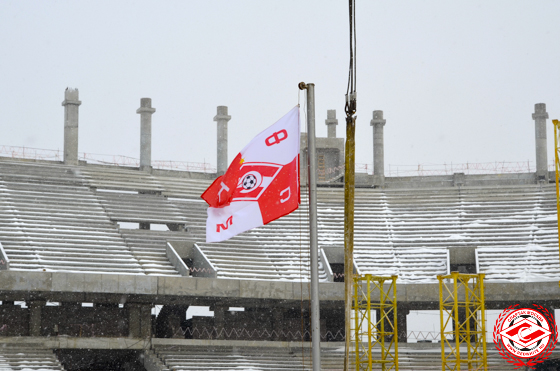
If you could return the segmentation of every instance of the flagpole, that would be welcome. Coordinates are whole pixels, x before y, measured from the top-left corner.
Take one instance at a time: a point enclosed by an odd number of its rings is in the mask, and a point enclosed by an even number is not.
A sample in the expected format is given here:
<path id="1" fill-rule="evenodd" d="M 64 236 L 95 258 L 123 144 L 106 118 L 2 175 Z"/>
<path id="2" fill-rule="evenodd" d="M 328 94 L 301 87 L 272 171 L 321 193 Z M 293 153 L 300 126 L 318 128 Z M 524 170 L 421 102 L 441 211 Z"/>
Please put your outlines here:
<path id="1" fill-rule="evenodd" d="M 319 295 L 318 272 L 318 247 L 317 224 L 317 188 L 316 175 L 317 171 L 316 166 L 315 121 L 315 108 L 314 83 L 305 84 L 301 82 L 299 85 L 300 89 L 307 89 L 307 136 L 308 158 L 308 176 L 309 198 L 310 247 L 311 285 L 311 314 L 312 360 L 313 364 L 312 371 L 321 371 L 320 346 L 320 314 Z"/>

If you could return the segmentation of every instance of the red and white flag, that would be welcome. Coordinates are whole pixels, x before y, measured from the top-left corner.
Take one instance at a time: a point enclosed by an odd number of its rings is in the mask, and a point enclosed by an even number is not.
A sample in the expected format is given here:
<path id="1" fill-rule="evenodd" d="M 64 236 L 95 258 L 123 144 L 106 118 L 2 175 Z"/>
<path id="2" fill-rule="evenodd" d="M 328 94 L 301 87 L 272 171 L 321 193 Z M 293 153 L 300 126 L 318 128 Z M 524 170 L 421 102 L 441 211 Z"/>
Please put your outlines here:
<path id="1" fill-rule="evenodd" d="M 209 204 L 206 228 L 206 242 L 217 242 L 225 240 L 250 229 L 264 225 L 297 209 L 300 202 L 299 169 L 299 147 L 300 141 L 299 108 L 297 105 L 278 121 L 255 137 L 235 158 L 231 163 L 225 174 L 217 178 L 201 197 Z"/>

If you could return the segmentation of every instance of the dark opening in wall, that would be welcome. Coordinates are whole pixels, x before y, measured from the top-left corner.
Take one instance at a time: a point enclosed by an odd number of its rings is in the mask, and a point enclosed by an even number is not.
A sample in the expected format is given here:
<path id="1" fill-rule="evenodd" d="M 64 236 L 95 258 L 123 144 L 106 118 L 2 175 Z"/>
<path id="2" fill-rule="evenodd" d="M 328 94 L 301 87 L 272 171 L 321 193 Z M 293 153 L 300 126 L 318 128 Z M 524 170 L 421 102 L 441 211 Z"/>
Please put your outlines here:
<path id="1" fill-rule="evenodd" d="M 450 272 L 457 272 L 467 274 L 475 274 L 477 273 L 475 264 L 450 264 Z"/>
<path id="2" fill-rule="evenodd" d="M 111 371 L 121 370 L 126 371 L 145 371 L 143 364 L 143 355 L 141 351 L 133 350 L 116 350 L 70 349 L 60 349 L 55 351 L 57 356 L 63 365 L 65 370 L 72 371 L 96 371 L 100 370 Z"/>
<path id="3" fill-rule="evenodd" d="M 344 264 L 336 263 L 330 263 L 331 269 L 333 273 L 333 278 L 334 282 L 344 282 Z"/>

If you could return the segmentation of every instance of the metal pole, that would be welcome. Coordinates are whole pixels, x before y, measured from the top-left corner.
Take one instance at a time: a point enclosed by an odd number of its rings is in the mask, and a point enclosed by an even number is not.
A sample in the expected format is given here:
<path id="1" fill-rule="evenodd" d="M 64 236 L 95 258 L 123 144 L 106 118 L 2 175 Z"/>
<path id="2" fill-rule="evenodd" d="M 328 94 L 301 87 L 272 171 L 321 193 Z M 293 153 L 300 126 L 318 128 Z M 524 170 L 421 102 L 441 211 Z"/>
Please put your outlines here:
<path id="1" fill-rule="evenodd" d="M 559 246 L 560 250 L 560 196 L 559 173 L 560 168 L 559 149 L 559 144 L 558 140 L 559 136 L 559 128 L 560 124 L 559 120 L 553 120 L 554 130 L 555 154 L 555 182 L 556 186 L 557 208 L 557 220 L 558 226 Z"/>
<path id="2" fill-rule="evenodd" d="M 307 85 L 307 120 L 308 142 L 308 175 L 309 197 L 310 246 L 311 286 L 311 316 L 312 338 L 312 349 L 313 371 L 321 371 L 320 348 L 320 315 L 319 296 L 318 273 L 318 248 L 317 225 L 317 190 L 316 175 L 317 171 L 316 166 L 315 121 L 315 108 L 314 85 L 315 84 L 311 83 Z"/>
<path id="3" fill-rule="evenodd" d="M 346 117 L 347 130 L 346 133 L 345 158 L 345 217 L 344 221 L 345 225 L 344 252 L 344 272 L 345 294 L 345 360 L 344 371 L 350 371 L 350 353 L 351 331 L 352 292 L 353 278 L 353 252 L 354 230 L 354 198 L 355 164 L 355 117 Z M 355 341 L 360 341 L 356 338 Z"/>

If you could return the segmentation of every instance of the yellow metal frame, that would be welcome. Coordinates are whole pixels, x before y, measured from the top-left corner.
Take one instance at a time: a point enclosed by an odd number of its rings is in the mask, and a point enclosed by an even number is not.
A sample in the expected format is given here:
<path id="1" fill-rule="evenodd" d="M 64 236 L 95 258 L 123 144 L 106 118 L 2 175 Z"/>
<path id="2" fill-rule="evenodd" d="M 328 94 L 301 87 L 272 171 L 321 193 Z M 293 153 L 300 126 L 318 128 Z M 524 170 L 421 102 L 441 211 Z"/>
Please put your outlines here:
<path id="1" fill-rule="evenodd" d="M 559 255 L 560 253 L 560 199 L 559 176 L 560 170 L 559 147 L 558 148 L 559 141 L 559 128 L 560 124 L 559 120 L 552 120 L 554 127 L 555 156 L 555 176 L 557 203 L 557 215 L 558 223 L 559 245 Z M 559 257 L 560 259 L 560 254 Z"/>
<path id="2" fill-rule="evenodd" d="M 442 363 L 442 371 L 451 370 L 487 370 L 487 361 L 485 315 L 484 282 L 484 274 L 463 274 L 452 271 L 450 275 L 438 275 L 440 296 L 441 357 Z M 466 350 L 466 355 L 461 356 L 461 352 Z"/>
<path id="3" fill-rule="evenodd" d="M 354 317 L 355 365 L 357 371 L 366 370 L 372 370 L 373 365 L 380 364 L 383 371 L 398 370 L 398 343 L 396 282 L 397 276 L 383 277 L 368 274 L 354 276 L 354 292 L 353 303 Z M 373 357 L 372 352 L 376 348 L 380 348 L 380 358 Z M 378 311 L 379 317 L 374 321 L 371 314 L 373 310 Z M 385 286 L 386 281 L 390 284 Z M 375 299 L 379 296 L 379 301 Z"/>

